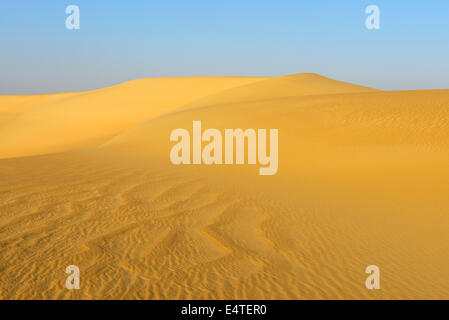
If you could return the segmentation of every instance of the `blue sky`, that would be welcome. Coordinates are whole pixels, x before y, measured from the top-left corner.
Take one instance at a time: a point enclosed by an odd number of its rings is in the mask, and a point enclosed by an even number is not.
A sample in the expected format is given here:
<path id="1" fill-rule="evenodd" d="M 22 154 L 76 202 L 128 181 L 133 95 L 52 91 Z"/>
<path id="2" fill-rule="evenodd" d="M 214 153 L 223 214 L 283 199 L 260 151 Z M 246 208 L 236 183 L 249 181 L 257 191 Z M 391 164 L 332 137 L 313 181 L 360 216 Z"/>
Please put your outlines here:
<path id="1" fill-rule="evenodd" d="M 291 0 L 208 0 L 150 1 L 134 0 L 57 0 L 1 0 L 0 5 L 0 94 L 24 94 L 90 90 L 138 78 L 168 76 L 228 75 L 275 76 L 306 72 L 318 73 L 333 78 L 387 90 L 449 88 L 449 0 L 410 1 L 400 0 Z M 381 30 L 369 30 L 365 28 L 365 8 L 372 4 L 380 6 Z M 80 30 L 66 30 L 66 7 L 72 4 L 80 7 Z"/>

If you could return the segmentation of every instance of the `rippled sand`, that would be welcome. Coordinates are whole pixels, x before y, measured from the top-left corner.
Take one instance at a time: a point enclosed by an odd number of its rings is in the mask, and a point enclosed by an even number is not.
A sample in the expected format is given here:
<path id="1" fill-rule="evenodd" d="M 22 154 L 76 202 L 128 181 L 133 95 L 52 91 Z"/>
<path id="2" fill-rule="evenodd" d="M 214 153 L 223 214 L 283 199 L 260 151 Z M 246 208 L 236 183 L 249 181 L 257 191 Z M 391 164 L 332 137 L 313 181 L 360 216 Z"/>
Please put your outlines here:
<path id="1" fill-rule="evenodd" d="M 443 299 L 449 297 L 449 90 L 385 92 L 336 81 L 311 74 L 300 74 L 278 78 L 216 77 L 144 79 L 90 92 L 32 96 L 0 96 L 0 298 L 5 299 L 393 299 Z M 174 166 L 169 162 L 170 131 L 178 127 L 191 130 L 192 120 L 201 120 L 204 128 L 279 128 L 279 170 L 276 176 L 258 176 L 258 166 Z M 82 288 L 70 291 L 65 288 L 65 267 L 73 264 L 80 267 Z M 367 290 L 365 268 L 373 264 L 379 266 L 381 273 L 381 290 Z"/>

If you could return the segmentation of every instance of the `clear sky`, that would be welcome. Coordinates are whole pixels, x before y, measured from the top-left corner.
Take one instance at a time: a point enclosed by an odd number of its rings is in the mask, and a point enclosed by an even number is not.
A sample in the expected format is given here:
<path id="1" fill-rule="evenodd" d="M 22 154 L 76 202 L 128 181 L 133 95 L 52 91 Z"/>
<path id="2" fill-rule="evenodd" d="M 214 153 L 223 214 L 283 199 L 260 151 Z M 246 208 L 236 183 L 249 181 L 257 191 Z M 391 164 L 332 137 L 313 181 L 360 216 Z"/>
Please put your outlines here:
<path id="1" fill-rule="evenodd" d="M 90 90 L 138 78 L 169 76 L 225 75 L 277 76 L 298 73 L 311 72 L 342 80 L 388 90 L 406 89 L 449 88 L 449 0 L 443 0 L 262 0 L 126 0 L 39 0 L 0 0 L 0 94 L 24 94 Z M 368 30 L 365 26 L 366 17 L 365 8 L 371 4 L 380 6 L 381 30 Z M 67 5 L 78 5 L 80 9 L 80 30 L 68 30 L 65 25 Z"/>

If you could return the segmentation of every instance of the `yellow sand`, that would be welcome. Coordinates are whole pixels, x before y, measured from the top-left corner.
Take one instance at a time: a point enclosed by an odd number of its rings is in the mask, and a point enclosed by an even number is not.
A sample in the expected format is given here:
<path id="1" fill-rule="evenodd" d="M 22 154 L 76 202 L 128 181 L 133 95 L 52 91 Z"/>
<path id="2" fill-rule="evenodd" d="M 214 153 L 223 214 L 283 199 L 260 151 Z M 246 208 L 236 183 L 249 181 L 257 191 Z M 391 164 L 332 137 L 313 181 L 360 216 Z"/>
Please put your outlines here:
<path id="1" fill-rule="evenodd" d="M 312 74 L 301 74 L 278 78 L 216 77 L 142 79 L 91 92 L 32 96 L 0 96 L 0 298 L 7 299 L 305 299 L 443 299 L 449 297 L 449 90 L 406 91 L 386 92 L 336 81 Z M 169 162 L 170 132 L 176 128 L 192 129 L 192 120 L 201 120 L 204 128 L 279 128 L 279 170 L 276 176 L 258 176 L 259 166 L 174 166 Z M 81 269 L 81 290 L 70 291 L 65 288 L 65 268 L 73 263 Z M 365 267 L 376 264 L 381 269 L 381 290 L 366 290 Z"/>

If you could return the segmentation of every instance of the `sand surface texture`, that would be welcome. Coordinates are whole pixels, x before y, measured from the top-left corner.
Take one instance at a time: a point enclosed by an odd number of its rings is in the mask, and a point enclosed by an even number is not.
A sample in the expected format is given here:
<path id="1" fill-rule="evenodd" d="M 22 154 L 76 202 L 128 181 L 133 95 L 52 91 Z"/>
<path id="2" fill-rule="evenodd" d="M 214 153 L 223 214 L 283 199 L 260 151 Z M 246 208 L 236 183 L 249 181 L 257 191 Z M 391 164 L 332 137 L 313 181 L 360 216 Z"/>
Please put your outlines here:
<path id="1" fill-rule="evenodd" d="M 165 78 L 143 79 L 89 92 L 28 96 L 0 96 L 0 299 L 424 299 L 449 297 L 449 90 L 398 91 L 386 92 L 333 80 L 313 74 L 300 74 L 275 78 L 226 77 Z M 259 176 L 259 165 L 221 166 L 174 166 L 168 158 L 173 144 L 169 139 L 172 129 L 184 128 L 192 132 L 193 120 L 201 120 L 203 129 L 250 128 L 279 129 L 279 170 L 275 176 Z M 376 264 L 381 270 L 381 290 L 368 290 L 365 286 L 365 267 Z M 65 267 L 78 265 L 81 272 L 81 289 L 67 291 Z"/>

